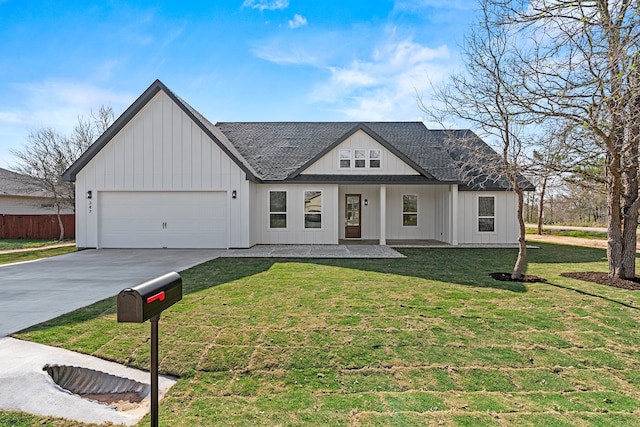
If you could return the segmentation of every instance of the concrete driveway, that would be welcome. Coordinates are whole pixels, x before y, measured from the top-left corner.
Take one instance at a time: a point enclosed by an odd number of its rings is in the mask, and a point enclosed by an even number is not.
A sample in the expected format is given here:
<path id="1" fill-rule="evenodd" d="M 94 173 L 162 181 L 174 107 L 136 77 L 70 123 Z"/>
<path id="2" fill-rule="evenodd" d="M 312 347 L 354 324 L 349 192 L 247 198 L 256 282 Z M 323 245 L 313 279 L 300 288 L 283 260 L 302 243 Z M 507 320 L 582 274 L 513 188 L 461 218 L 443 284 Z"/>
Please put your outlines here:
<path id="1" fill-rule="evenodd" d="M 191 249 L 103 249 L 101 250 L 86 250 L 36 261 L 0 266 L 0 338 L 9 334 L 115 295 L 123 289 L 171 271 L 181 271 L 225 254 L 227 250 Z"/>

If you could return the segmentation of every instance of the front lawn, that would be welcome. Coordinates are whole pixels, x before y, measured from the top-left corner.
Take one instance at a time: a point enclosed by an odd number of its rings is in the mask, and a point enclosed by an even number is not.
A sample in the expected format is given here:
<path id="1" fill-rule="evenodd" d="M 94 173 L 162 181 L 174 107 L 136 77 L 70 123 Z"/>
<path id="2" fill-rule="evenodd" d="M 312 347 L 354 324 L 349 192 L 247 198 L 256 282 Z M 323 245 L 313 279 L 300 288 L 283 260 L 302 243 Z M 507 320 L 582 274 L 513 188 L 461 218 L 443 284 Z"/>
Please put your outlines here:
<path id="1" fill-rule="evenodd" d="M 640 426 L 640 309 L 639 293 L 559 277 L 560 272 L 607 270 L 605 250 L 536 243 L 541 249 L 531 250 L 527 273 L 546 278 L 550 283 L 525 284 L 493 281 L 488 273 L 511 270 L 517 251 L 508 249 L 402 249 L 407 258 L 390 260 L 316 260 L 218 259 L 183 272 L 185 299 L 164 313 L 160 321 L 160 371 L 181 378 L 160 405 L 160 424 L 175 426 L 217 425 L 400 426 L 425 425 L 462 426 Z M 28 330 L 17 337 L 95 355 L 146 370 L 149 364 L 149 325 L 117 324 L 113 298 Z M 0 424 L 77 425 L 72 423 L 0 411 Z M 148 416 L 139 425 L 148 425 Z"/>

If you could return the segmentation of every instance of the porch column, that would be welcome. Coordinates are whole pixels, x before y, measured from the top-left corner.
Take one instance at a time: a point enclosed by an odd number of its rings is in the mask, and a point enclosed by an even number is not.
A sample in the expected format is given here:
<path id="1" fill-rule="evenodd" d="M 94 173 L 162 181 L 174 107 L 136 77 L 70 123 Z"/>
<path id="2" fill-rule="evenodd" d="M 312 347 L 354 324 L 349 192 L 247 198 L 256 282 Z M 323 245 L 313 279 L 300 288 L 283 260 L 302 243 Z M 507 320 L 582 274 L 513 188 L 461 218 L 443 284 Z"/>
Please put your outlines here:
<path id="1" fill-rule="evenodd" d="M 451 208 L 451 212 L 450 216 L 451 220 L 451 245 L 458 245 L 458 184 L 452 184 L 450 187 Z"/>
<path id="2" fill-rule="evenodd" d="M 379 245 L 386 245 L 386 185 L 382 184 L 380 186 L 380 236 Z"/>

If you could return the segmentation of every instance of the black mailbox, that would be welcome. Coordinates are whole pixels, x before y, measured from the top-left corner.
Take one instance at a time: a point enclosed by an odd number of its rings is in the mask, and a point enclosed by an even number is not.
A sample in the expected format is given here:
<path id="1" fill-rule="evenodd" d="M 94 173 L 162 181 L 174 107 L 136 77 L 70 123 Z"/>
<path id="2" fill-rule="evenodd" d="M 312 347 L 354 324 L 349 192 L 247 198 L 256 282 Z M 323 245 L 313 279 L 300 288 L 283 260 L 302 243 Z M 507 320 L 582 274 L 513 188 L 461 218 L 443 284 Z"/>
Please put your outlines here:
<path id="1" fill-rule="evenodd" d="M 176 272 L 172 272 L 140 284 L 132 288 L 127 288 L 121 291 L 117 297 L 117 322 L 131 322 L 142 323 L 156 316 L 169 307 L 182 299 L 182 280 L 180 275 Z"/>

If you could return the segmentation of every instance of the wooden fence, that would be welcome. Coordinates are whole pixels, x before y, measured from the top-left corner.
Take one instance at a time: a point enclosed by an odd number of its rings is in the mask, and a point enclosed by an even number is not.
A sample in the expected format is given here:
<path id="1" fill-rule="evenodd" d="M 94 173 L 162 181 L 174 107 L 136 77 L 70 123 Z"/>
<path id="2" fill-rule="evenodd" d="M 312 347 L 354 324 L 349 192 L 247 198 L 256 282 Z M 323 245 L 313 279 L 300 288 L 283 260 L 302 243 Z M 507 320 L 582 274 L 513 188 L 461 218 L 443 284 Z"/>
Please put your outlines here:
<path id="1" fill-rule="evenodd" d="M 60 232 L 58 221 L 56 215 L 18 215 L 0 214 L 0 238 L 7 239 L 58 239 Z M 64 239 L 75 239 L 75 214 L 63 214 L 61 217 L 64 227 L 65 232 Z"/>

